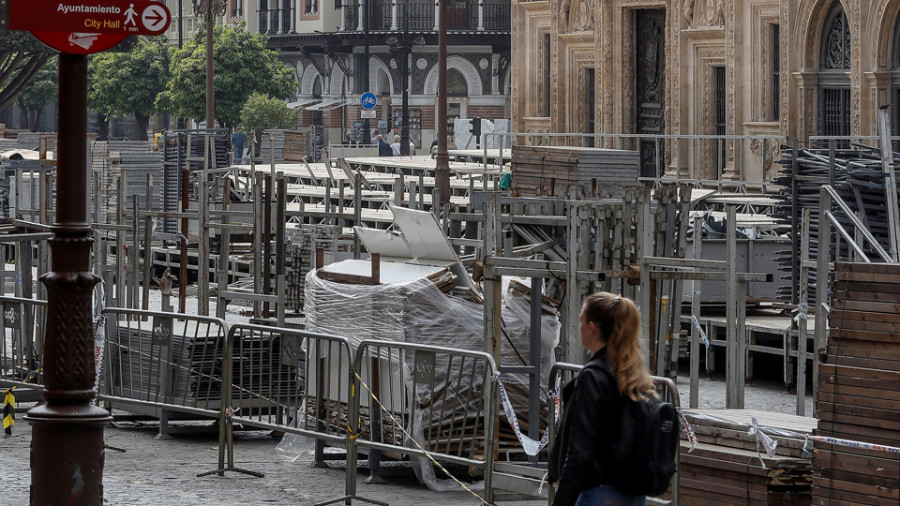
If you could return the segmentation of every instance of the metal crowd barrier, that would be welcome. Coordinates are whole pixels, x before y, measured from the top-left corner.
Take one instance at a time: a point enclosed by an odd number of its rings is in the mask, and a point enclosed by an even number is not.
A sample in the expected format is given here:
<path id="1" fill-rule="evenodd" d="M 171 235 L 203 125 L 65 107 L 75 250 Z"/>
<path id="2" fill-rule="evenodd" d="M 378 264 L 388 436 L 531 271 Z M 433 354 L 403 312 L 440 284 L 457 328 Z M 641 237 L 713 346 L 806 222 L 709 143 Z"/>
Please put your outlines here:
<path id="1" fill-rule="evenodd" d="M 257 428 L 298 434 L 338 446 L 346 445 L 350 402 L 350 389 L 353 379 L 352 356 L 348 338 L 267 326 L 245 324 L 232 326 L 229 334 L 230 356 L 226 358 L 227 371 L 225 376 L 231 378 L 231 388 L 224 391 L 225 403 L 231 410 L 231 415 L 226 418 L 228 466 L 220 471 L 229 470 L 253 473 L 233 467 L 232 427 L 234 423 Z"/>
<path id="2" fill-rule="evenodd" d="M 347 467 L 347 496 L 323 504 L 355 498 L 358 465 L 357 453 L 360 448 L 368 449 L 370 471 L 382 452 L 397 457 L 405 455 L 431 458 L 433 463 L 452 463 L 482 470 L 484 477 L 484 487 L 490 502 L 492 463 L 495 446 L 494 410 L 496 405 L 496 387 L 491 381 L 497 369 L 492 357 L 488 353 L 435 346 L 387 341 L 365 340 L 356 349 L 354 382 L 351 387 Z"/>
<path id="3" fill-rule="evenodd" d="M 47 301 L 5 296 L 0 298 L 0 359 L 0 386 L 42 390 L 42 380 L 40 372 L 47 312 Z"/>
<path id="4" fill-rule="evenodd" d="M 550 387 L 558 394 L 557 401 L 559 405 L 558 414 L 556 409 L 550 409 L 548 416 L 548 426 L 552 428 L 548 446 L 552 446 L 555 438 L 558 419 L 561 419 L 564 407 L 561 395 L 562 386 L 574 379 L 584 366 L 567 363 L 557 363 L 552 366 L 549 377 Z M 676 408 L 680 408 L 680 396 L 674 381 L 668 378 L 653 376 L 652 380 L 662 400 L 673 404 Z M 680 472 L 676 471 L 671 480 L 671 499 L 666 499 L 659 497 L 647 497 L 647 504 L 679 506 Z M 551 486 L 548 495 L 548 505 L 552 504 L 555 492 L 554 487 Z M 676 453 L 676 465 L 680 468 L 680 446 Z"/>
<path id="5" fill-rule="evenodd" d="M 180 314 L 118 308 L 106 308 L 101 312 L 106 318 L 106 335 L 99 398 L 113 406 L 126 406 L 128 411 L 156 416 L 164 423 L 167 412 L 178 412 L 219 419 L 219 469 L 224 466 L 224 424 L 226 403 L 223 402 L 223 385 L 231 384 L 226 367 L 232 344 L 228 341 L 228 326 L 221 319 Z"/>

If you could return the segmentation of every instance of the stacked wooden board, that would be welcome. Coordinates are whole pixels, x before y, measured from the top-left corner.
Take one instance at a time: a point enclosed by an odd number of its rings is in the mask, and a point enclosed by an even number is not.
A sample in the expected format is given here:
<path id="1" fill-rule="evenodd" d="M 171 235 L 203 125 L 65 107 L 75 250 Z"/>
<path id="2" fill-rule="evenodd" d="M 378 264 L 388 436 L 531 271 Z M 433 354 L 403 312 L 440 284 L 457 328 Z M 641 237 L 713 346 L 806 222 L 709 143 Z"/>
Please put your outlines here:
<path id="1" fill-rule="evenodd" d="M 761 446 L 757 454 L 756 436 L 749 435 L 748 428 L 752 417 L 756 418 L 760 426 L 786 430 L 799 434 L 810 434 L 815 427 L 816 419 L 754 410 L 691 410 L 685 414 L 700 443 L 692 451 L 683 434 L 680 458 L 680 500 L 683 505 L 809 505 L 811 500 L 812 476 L 812 459 L 802 440 L 771 435 L 778 443 L 775 454 L 770 457 Z"/>
<path id="2" fill-rule="evenodd" d="M 886 264 L 837 263 L 834 301 L 826 362 L 819 367 L 819 390 L 817 399 L 818 435 L 880 445 L 900 447 L 900 313 L 900 265 Z M 900 504 L 900 454 L 816 442 L 813 503 L 817 505 L 895 505 Z"/>
<path id="3" fill-rule="evenodd" d="M 287 130 L 289 131 L 284 131 L 284 146 L 283 157 L 286 162 L 300 162 L 306 155 L 306 151 L 307 137 L 306 132 Z"/>
<path id="4" fill-rule="evenodd" d="M 636 185 L 640 174 L 640 160 L 638 151 L 574 147 L 540 146 L 529 146 L 517 145 L 512 147 L 512 159 L 511 166 L 513 181 L 513 191 L 520 196 L 552 195 L 557 185 L 570 186 L 575 185 L 591 187 L 594 181 L 601 196 L 616 196 L 620 194 L 623 187 Z"/>

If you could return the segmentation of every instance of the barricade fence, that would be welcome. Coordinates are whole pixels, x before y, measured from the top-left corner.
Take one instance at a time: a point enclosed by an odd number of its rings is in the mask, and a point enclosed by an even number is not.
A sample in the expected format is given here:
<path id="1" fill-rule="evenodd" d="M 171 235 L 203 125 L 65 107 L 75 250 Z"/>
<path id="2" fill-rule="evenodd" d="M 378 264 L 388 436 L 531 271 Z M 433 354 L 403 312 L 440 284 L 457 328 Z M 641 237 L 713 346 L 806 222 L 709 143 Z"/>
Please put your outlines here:
<path id="1" fill-rule="evenodd" d="M 356 498 L 359 450 L 367 452 L 370 468 L 383 454 L 395 458 L 412 457 L 423 481 L 438 480 L 435 467 L 486 505 L 493 500 L 492 472 L 497 450 L 500 375 L 492 356 L 483 352 L 390 341 L 364 340 L 353 350 L 347 338 L 268 326 L 242 324 L 229 327 L 222 319 L 121 308 L 105 308 L 98 323 L 105 328 L 99 398 L 114 407 L 159 417 L 163 412 L 177 412 L 218 420 L 219 452 L 217 469 L 198 476 L 234 470 L 262 477 L 259 473 L 234 467 L 233 429 L 235 425 L 301 435 L 347 450 L 346 495 L 329 503 Z M 28 334 L 21 317 L 13 328 L 6 314 L 22 315 L 28 305 L 40 315 L 46 309 L 46 302 L 1 297 L 4 313 L 3 382 L 28 379 L 38 362 L 29 367 L 7 367 L 7 355 L 27 356 Z M 578 365 L 558 363 L 550 370 L 548 396 L 548 433 L 552 445 L 557 421 L 565 408 L 558 392 L 582 370 Z M 483 497 L 445 469 L 445 463 L 468 467 L 472 478 L 483 477 Z M 678 391 L 671 380 L 653 377 L 664 398 L 679 407 Z M 672 501 L 661 504 L 677 504 L 678 478 L 675 474 Z M 30 361 L 39 360 L 40 354 L 33 351 Z"/>
<path id="2" fill-rule="evenodd" d="M 106 331 L 98 398 L 109 403 L 111 408 L 126 406 L 128 411 L 161 417 L 166 410 L 219 419 L 219 469 L 223 469 L 226 431 L 224 425 L 226 403 L 222 401 L 224 386 L 232 383 L 225 366 L 229 361 L 231 344 L 228 340 L 228 326 L 221 319 L 180 314 L 118 308 L 106 308 L 101 313 L 100 325 L 104 325 Z"/>
<path id="3" fill-rule="evenodd" d="M 47 309 L 47 302 L 42 300 L 5 296 L 0 298 L 0 336 L 0 387 L 42 388 L 41 368 Z"/>
<path id="4" fill-rule="evenodd" d="M 232 326 L 229 332 L 229 355 L 226 360 L 230 388 L 225 391 L 228 466 L 222 470 L 246 471 L 234 468 L 232 436 L 234 424 L 301 435 L 337 446 L 346 446 L 351 406 L 351 386 L 354 380 L 352 356 L 348 338 L 260 325 L 241 324 Z"/>
<path id="5" fill-rule="evenodd" d="M 356 453 L 359 448 L 368 448 L 370 461 L 374 452 L 385 452 L 397 456 L 405 455 L 429 459 L 419 469 L 424 480 L 434 480 L 432 464 L 438 466 L 445 474 L 484 503 L 490 503 L 492 463 L 496 447 L 495 416 L 497 389 L 492 382 L 497 370 L 493 357 L 487 353 L 427 345 L 365 339 L 356 349 L 354 373 L 355 382 L 351 389 L 351 409 L 347 480 L 347 498 L 354 498 L 358 465 Z M 478 469 L 483 477 L 487 500 L 478 495 L 444 468 L 442 463 L 450 463 Z"/>

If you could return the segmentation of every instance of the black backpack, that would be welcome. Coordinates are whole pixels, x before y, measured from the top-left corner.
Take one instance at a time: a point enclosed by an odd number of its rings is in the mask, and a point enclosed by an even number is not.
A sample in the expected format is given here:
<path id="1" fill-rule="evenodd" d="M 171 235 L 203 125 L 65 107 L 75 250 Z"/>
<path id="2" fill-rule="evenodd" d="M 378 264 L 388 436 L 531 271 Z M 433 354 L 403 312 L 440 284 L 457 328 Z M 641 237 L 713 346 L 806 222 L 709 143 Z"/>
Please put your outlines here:
<path id="1" fill-rule="evenodd" d="M 610 471 L 610 482 L 622 491 L 633 495 L 656 496 L 665 493 L 677 468 L 675 460 L 680 438 L 680 426 L 676 408 L 670 403 L 662 401 L 652 395 L 645 395 L 645 400 L 639 403 L 625 397 L 620 438 L 613 446 L 614 450 L 613 461 L 617 464 Z M 615 377 L 604 364 L 593 362 L 586 366 L 600 370 L 609 376 L 612 384 L 616 386 Z"/>

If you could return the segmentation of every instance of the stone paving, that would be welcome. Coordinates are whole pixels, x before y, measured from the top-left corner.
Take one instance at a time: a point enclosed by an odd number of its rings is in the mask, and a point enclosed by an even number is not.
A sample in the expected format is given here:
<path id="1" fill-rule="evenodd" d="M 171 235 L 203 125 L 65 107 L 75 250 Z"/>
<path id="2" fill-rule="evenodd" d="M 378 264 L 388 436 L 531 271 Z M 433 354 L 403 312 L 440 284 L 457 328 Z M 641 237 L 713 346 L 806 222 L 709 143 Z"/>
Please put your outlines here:
<path id="1" fill-rule="evenodd" d="M 214 469 L 217 459 L 217 439 L 214 434 L 177 435 L 168 440 L 155 439 L 157 429 L 152 423 L 115 423 L 104 432 L 108 446 L 126 449 L 124 453 L 107 450 L 104 477 L 105 504 L 128 505 L 238 505 L 275 504 L 308 505 L 343 496 L 345 485 L 344 462 L 330 460 L 328 469 L 314 468 L 306 461 L 287 462 L 275 450 L 278 440 L 263 432 L 235 432 L 235 466 L 265 473 L 264 479 L 231 472 L 225 475 L 197 478 L 195 474 Z M 478 500 L 465 491 L 435 492 L 418 483 L 410 472 L 392 472 L 383 484 L 365 484 L 365 470 L 361 470 L 357 490 L 357 495 L 396 505 L 446 505 L 479 504 Z M 28 459 L 31 429 L 19 414 L 12 438 L 0 438 L 0 480 L 4 488 L 3 505 L 27 505 L 30 476 Z M 746 387 L 746 407 L 794 414 L 795 396 L 783 392 L 779 385 L 771 383 Z M 722 408 L 725 402 L 725 384 L 721 381 L 702 378 L 700 394 L 700 408 Z M 688 397 L 687 376 L 680 376 L 678 383 L 686 405 Z M 503 501 L 508 506 L 541 505 L 544 501 Z M 811 413 L 811 398 L 807 397 L 807 413 Z"/>

